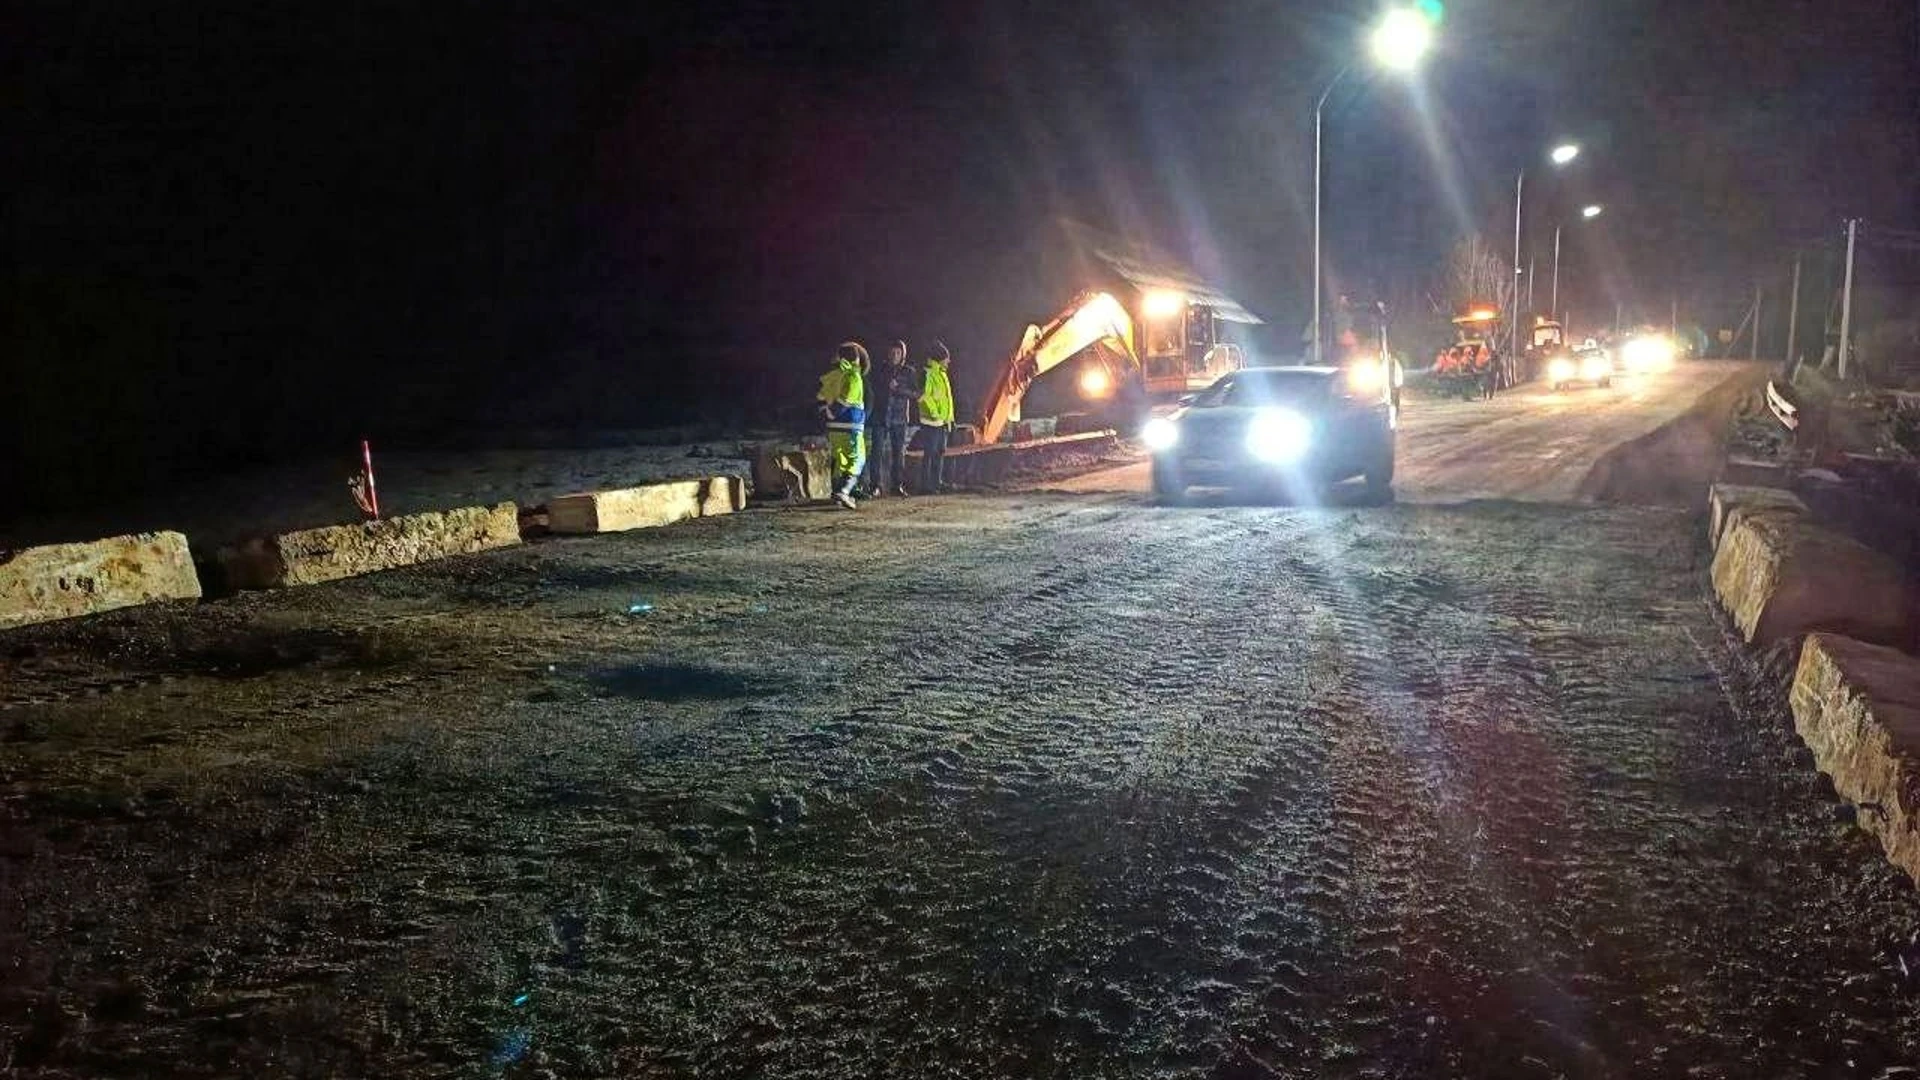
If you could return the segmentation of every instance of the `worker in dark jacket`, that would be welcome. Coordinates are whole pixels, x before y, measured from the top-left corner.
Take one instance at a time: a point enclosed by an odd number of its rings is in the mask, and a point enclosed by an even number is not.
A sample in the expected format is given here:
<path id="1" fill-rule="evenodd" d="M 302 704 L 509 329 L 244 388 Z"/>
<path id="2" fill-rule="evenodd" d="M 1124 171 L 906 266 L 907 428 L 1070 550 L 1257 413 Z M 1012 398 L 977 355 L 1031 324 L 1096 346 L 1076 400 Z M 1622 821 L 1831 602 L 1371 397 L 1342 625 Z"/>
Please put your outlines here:
<path id="1" fill-rule="evenodd" d="M 868 383 L 869 403 L 868 425 L 869 447 L 866 486 L 869 497 L 880 497 L 890 492 L 903 496 L 907 495 L 905 455 L 915 400 L 922 388 L 918 373 L 907 364 L 908 350 L 904 341 L 894 341 L 881 369 L 872 373 Z"/>

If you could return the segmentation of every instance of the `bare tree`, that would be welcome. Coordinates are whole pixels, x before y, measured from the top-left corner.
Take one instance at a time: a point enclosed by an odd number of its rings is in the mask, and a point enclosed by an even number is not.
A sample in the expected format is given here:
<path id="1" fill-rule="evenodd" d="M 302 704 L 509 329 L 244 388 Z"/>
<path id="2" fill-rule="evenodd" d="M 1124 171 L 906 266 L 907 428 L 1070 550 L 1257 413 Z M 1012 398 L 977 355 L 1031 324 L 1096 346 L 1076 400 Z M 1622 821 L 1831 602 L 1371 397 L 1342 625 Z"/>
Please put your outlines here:
<path id="1" fill-rule="evenodd" d="M 1444 288 L 1455 313 L 1468 311 L 1472 306 L 1491 304 L 1501 315 L 1501 326 L 1510 327 L 1516 316 L 1517 283 L 1511 265 L 1476 232 L 1460 240 L 1449 255 Z M 1499 347 L 1500 335 L 1494 333 L 1492 343 L 1500 367 L 1498 385 L 1512 386 L 1518 377 L 1518 359 Z"/>

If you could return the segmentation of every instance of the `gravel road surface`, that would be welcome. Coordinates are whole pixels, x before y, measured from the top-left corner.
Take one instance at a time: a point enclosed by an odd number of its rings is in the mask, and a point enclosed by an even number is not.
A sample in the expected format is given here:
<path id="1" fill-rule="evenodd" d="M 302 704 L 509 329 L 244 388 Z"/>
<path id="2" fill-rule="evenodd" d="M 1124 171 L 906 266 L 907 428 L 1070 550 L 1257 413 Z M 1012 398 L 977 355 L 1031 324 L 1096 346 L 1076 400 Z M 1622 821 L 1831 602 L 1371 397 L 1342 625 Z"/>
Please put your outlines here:
<path id="1" fill-rule="evenodd" d="M 1771 677 L 1731 644 L 1704 597 L 1699 521 L 1676 509 L 1497 501 L 1355 509 L 1224 505 L 1158 510 L 1127 494 L 1018 493 L 880 502 L 859 512 L 759 511 L 638 534 L 563 540 L 325 586 L 0 633 L 0 1073 L 16 1076 L 1241 1077 L 1893 1077 L 1920 1055 L 1920 895 L 1845 818 L 1792 733 Z M 1512 446 L 1464 423 L 1459 439 Z"/>

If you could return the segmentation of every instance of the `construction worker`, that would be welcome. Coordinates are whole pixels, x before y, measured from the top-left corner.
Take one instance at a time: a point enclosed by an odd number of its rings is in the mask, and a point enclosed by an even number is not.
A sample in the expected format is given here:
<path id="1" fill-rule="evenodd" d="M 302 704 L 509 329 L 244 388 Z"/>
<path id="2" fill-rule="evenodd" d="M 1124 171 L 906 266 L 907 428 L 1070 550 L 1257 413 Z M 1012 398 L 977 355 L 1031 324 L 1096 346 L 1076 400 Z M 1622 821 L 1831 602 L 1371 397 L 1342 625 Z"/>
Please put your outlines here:
<path id="1" fill-rule="evenodd" d="M 953 425 L 955 413 L 949 370 L 951 359 L 950 352 L 943 342 L 936 341 L 929 349 L 920 395 L 917 401 L 920 427 L 927 433 L 922 445 L 922 489 L 929 493 L 938 493 L 946 488 L 944 481 L 944 458 Z"/>
<path id="2" fill-rule="evenodd" d="M 835 367 L 822 376 L 818 396 L 821 415 L 825 421 L 835 472 L 834 501 L 848 509 L 857 508 L 853 492 L 863 467 L 866 453 L 865 430 L 865 376 L 869 363 L 867 351 L 858 342 L 841 343 L 835 351 Z"/>
<path id="3" fill-rule="evenodd" d="M 890 492 L 903 496 L 907 495 L 905 467 L 906 444 L 910 438 L 913 406 L 922 385 L 907 363 L 908 349 L 904 341 L 895 341 L 889 349 L 886 362 L 870 381 L 869 452 L 866 480 L 868 495 L 879 498 Z"/>

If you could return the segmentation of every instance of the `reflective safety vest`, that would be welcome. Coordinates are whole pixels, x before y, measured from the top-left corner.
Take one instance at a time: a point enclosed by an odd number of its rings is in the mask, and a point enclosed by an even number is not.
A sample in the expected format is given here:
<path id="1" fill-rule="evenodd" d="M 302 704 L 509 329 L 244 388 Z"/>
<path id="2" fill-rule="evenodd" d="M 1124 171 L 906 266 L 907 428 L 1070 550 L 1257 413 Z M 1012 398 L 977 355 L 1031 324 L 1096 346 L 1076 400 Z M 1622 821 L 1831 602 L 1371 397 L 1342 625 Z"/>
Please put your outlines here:
<path id="1" fill-rule="evenodd" d="M 842 359 L 821 378 L 818 400 L 826 404 L 829 411 L 827 426 L 829 431 L 861 432 L 864 428 L 865 412 L 865 391 L 863 375 L 856 363 Z"/>
<path id="2" fill-rule="evenodd" d="M 955 416 L 954 402 L 947 365 L 937 360 L 929 360 L 926 369 L 923 391 L 919 401 L 921 423 L 930 426 L 952 426 Z"/>

